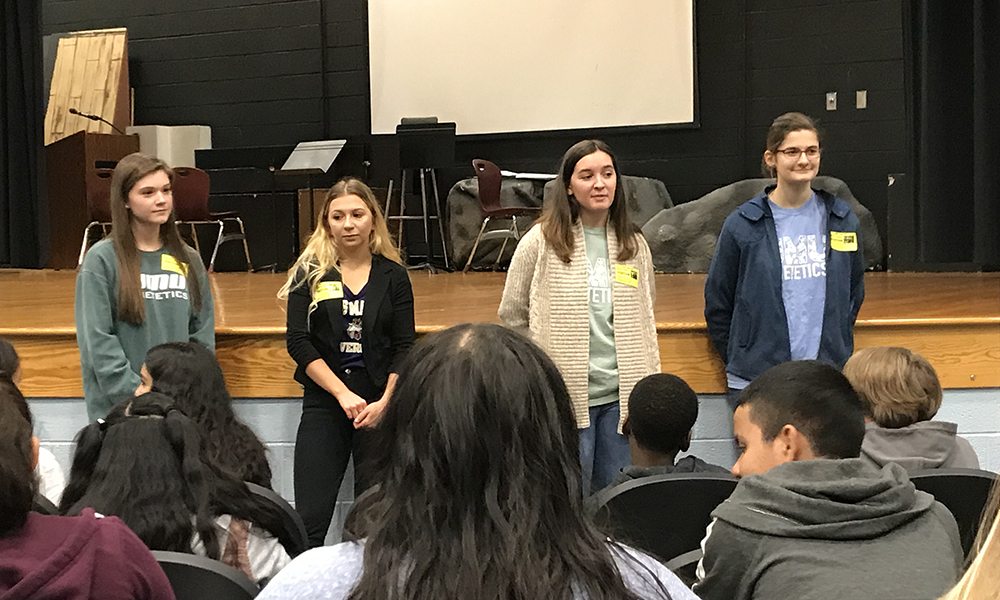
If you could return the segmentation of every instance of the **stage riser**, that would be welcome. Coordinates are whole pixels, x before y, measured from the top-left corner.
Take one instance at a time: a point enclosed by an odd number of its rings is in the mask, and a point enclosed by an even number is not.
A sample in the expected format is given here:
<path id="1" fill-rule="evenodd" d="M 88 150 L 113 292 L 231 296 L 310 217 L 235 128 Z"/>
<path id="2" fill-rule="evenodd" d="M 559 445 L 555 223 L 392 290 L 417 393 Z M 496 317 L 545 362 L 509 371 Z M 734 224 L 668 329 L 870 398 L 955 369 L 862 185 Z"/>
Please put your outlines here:
<path id="1" fill-rule="evenodd" d="M 951 325 L 861 326 L 856 328 L 856 345 L 858 349 L 873 346 L 902 346 L 923 354 L 934 366 L 944 387 L 953 389 L 1000 387 L 1000 324 L 968 325 Z M 287 353 L 284 336 L 271 334 L 253 335 L 218 334 L 217 351 L 232 396 L 250 398 L 292 398 L 301 396 L 301 388 L 293 379 L 294 365 Z M 21 355 L 24 372 L 24 393 L 30 397 L 82 397 L 78 350 L 74 336 L 9 336 Z M 662 370 L 683 377 L 697 393 L 722 393 L 726 389 L 723 366 L 704 330 L 671 330 L 658 332 Z"/>

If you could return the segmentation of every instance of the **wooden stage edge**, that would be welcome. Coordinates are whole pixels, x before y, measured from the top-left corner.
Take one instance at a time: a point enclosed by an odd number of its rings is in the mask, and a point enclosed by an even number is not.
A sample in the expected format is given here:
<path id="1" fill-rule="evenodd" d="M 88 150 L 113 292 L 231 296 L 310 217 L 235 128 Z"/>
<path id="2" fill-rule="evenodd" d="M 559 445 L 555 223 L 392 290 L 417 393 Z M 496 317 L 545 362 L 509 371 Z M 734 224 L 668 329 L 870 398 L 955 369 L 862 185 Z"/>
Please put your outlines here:
<path id="1" fill-rule="evenodd" d="M 925 355 L 935 367 L 945 388 L 1000 388 L 1000 273 L 867 273 L 866 298 L 855 328 L 856 348 L 880 345 L 904 346 Z M 215 302 L 217 351 L 232 396 L 246 398 L 300 398 L 301 388 L 291 379 L 295 367 L 284 347 L 284 304 L 274 296 L 285 275 L 273 274 L 220 273 L 210 277 Z M 12 341 L 21 356 L 24 374 L 23 391 L 30 397 L 82 397 L 82 390 L 73 316 L 74 271 L 47 271 L 0 269 L 0 335 Z M 723 367 L 707 336 L 703 315 L 704 274 L 676 275 L 656 275 L 657 298 L 655 308 L 662 370 L 682 376 L 699 393 L 722 393 L 726 387 Z M 434 274 L 412 272 L 417 330 L 424 334 L 464 322 L 499 322 L 496 315 L 505 277 L 504 273 Z"/>

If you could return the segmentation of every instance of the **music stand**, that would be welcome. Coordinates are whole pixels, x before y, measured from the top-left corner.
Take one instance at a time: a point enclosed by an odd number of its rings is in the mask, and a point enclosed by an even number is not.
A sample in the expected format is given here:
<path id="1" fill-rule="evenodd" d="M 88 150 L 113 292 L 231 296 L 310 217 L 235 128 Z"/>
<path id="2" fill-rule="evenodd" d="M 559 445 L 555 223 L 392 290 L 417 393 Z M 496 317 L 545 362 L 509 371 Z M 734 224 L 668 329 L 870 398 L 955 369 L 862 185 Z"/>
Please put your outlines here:
<path id="1" fill-rule="evenodd" d="M 450 269 L 444 227 L 444 212 L 441 203 L 435 169 L 454 166 L 456 126 L 454 122 L 440 123 L 435 118 L 425 119 L 404 120 L 395 128 L 399 147 L 401 175 L 400 200 L 400 215 L 390 216 L 392 182 L 390 181 L 386 210 L 387 220 L 399 220 L 397 239 L 402 240 L 403 224 L 405 220 L 422 220 L 427 261 L 411 267 L 435 270 L 431 262 L 434 255 L 429 220 L 437 220 L 445 269 Z M 419 171 L 422 208 L 422 215 L 406 216 L 405 206 L 407 171 Z M 426 177 L 429 173 L 433 189 L 436 215 L 428 215 Z"/>
<path id="2" fill-rule="evenodd" d="M 309 203 L 310 225 L 316 229 L 315 214 L 314 188 L 312 182 L 312 175 L 321 175 L 327 173 L 346 143 L 346 140 L 320 140 L 322 141 L 299 142 L 280 169 L 274 169 L 274 175 L 285 176 L 305 175 L 309 192 Z M 297 247 L 299 238 L 297 217 L 293 222 L 293 237 L 296 250 L 293 254 L 297 255 L 299 250 Z M 277 232 L 278 219 L 275 219 L 275 240 L 279 239 Z"/>

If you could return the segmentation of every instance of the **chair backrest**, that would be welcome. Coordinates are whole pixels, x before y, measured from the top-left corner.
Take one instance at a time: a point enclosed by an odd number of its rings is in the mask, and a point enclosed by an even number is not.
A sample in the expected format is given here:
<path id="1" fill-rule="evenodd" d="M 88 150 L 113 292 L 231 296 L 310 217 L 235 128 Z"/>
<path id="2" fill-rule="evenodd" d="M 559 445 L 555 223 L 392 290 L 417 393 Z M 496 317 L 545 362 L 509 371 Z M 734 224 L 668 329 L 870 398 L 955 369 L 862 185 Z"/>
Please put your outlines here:
<path id="1" fill-rule="evenodd" d="M 110 208 L 111 179 L 113 174 L 113 169 L 105 168 L 97 168 L 86 173 L 87 202 L 89 221 L 111 222 L 112 218 Z"/>
<path id="2" fill-rule="evenodd" d="M 628 544 L 666 561 L 698 548 L 711 521 L 711 512 L 731 495 L 738 482 L 735 477 L 714 473 L 684 473 L 659 475 L 640 478 L 599 492 L 593 500 L 596 510 L 595 517 L 599 526 L 618 541 Z"/>
<path id="3" fill-rule="evenodd" d="M 259 591 L 255 584 L 241 572 L 219 561 L 191 554 L 165 551 L 153 551 L 152 553 L 168 578 L 177 600 L 251 600 L 256 597 Z"/>
<path id="4" fill-rule="evenodd" d="M 493 163 L 487 160 L 481 159 L 473 159 L 473 164 L 476 174 L 478 184 L 480 209 L 484 214 L 502 208 L 500 198 L 501 194 L 502 176 L 499 168 Z"/>
<path id="5" fill-rule="evenodd" d="M 292 548 L 285 545 L 285 549 L 292 558 L 309 549 L 307 533 L 301 517 L 287 501 L 274 491 L 254 483 L 246 482 L 247 487 L 252 494 L 269 502 L 278 507 L 282 515 L 282 522 L 285 532 L 270 532 L 276 535 L 281 534 L 280 538 L 292 541 Z"/>
<path id="6" fill-rule="evenodd" d="M 37 493 L 34 498 L 33 502 L 32 511 L 44 515 L 59 515 L 58 509 L 54 503 L 40 493 Z"/>
<path id="7" fill-rule="evenodd" d="M 919 470 L 908 475 L 917 489 L 931 494 L 953 514 L 957 522 L 964 552 L 968 554 L 972 546 L 979 528 L 983 511 L 987 503 L 991 489 L 998 477 L 997 473 L 975 469 L 954 469 Z"/>
<path id="8" fill-rule="evenodd" d="M 179 167 L 174 169 L 173 191 L 174 213 L 178 221 L 203 221 L 212 220 L 209 209 L 210 181 L 210 176 L 204 171 L 195 167 Z"/>

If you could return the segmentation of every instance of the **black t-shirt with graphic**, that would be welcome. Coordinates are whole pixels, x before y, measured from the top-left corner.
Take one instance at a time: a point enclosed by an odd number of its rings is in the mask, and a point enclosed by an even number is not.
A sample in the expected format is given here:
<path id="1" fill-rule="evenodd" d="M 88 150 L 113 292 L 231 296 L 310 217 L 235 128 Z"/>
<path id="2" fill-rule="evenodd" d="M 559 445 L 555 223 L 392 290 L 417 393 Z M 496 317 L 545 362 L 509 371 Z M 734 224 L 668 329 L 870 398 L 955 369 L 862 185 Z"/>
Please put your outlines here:
<path id="1" fill-rule="evenodd" d="M 362 322 L 367 284 L 356 295 L 344 284 L 343 289 L 343 305 L 344 333 L 340 343 L 341 363 L 341 369 L 356 368 L 361 368 L 365 366 L 363 356 L 362 335 L 363 331 Z"/>

